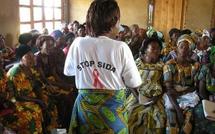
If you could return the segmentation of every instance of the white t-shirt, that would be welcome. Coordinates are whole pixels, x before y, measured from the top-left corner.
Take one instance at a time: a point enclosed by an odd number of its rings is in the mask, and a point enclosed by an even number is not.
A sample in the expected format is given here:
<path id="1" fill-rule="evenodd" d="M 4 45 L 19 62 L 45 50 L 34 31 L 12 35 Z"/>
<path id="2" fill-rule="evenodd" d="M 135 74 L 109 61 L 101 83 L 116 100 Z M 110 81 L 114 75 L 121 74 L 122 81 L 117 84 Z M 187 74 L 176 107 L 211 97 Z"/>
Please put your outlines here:
<path id="1" fill-rule="evenodd" d="M 87 36 L 85 37 L 79 37 L 75 39 L 70 48 L 66 60 L 64 70 L 64 74 L 68 76 L 75 76 L 76 84 L 77 89 L 103 89 L 118 90 L 122 89 L 126 87 L 134 88 L 140 86 L 142 82 L 141 78 L 133 58 L 130 48 L 123 42 L 114 40 L 109 38 L 105 36 L 100 36 L 96 38 Z"/>

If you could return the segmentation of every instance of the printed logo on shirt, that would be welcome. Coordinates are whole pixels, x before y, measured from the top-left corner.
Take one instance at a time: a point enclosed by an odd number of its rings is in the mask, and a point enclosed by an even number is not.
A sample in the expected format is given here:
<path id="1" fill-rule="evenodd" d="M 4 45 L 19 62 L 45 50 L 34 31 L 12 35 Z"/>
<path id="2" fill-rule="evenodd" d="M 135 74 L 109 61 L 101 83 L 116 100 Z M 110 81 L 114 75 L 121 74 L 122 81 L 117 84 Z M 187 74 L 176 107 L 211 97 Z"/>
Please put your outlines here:
<path id="1" fill-rule="evenodd" d="M 104 62 L 98 61 L 96 64 L 96 65 L 98 68 L 102 68 L 113 72 L 113 74 L 116 70 L 116 68 L 112 65 Z M 81 71 L 85 68 L 94 66 L 95 65 L 95 61 L 85 61 L 81 62 L 78 66 L 77 64 L 77 68 L 80 72 Z"/>
<path id="2" fill-rule="evenodd" d="M 97 88 L 101 88 L 102 89 L 104 87 L 99 78 L 99 71 L 98 73 L 97 69 L 94 69 L 93 73 L 94 83 L 93 81 L 93 86 Z"/>

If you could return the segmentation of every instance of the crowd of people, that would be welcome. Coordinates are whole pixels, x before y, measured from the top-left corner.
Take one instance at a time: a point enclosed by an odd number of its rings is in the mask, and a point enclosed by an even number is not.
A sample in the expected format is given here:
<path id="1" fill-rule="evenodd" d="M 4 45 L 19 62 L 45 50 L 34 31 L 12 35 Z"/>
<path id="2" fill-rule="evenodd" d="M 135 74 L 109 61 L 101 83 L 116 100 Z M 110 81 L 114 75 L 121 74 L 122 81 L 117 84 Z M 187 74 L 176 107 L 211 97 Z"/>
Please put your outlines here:
<path id="1" fill-rule="evenodd" d="M 215 130 L 215 122 L 209 120 L 204 117 L 202 102 L 201 100 L 207 100 L 215 102 L 215 28 L 193 31 L 186 29 L 171 28 L 169 32 L 169 41 L 165 40 L 164 35 L 152 27 L 148 27 L 147 29 L 141 28 L 136 24 L 129 26 L 120 24 L 120 10 L 115 0 L 96 0 L 92 2 L 87 13 L 86 23 L 81 24 L 77 21 L 67 24 L 62 24 L 62 29 L 54 31 L 50 33 L 45 28 L 41 34 L 38 30 L 32 30 L 27 33 L 20 34 L 19 39 L 19 45 L 15 48 L 11 48 L 6 45 L 4 36 L 0 34 L 0 134 L 7 131 L 12 133 L 25 134 L 41 133 L 46 134 L 50 133 L 54 128 L 65 128 L 71 133 L 83 134 L 87 133 L 128 134 L 160 134 L 164 133 L 169 134 L 188 134 L 192 133 L 205 134 L 213 134 Z"/>

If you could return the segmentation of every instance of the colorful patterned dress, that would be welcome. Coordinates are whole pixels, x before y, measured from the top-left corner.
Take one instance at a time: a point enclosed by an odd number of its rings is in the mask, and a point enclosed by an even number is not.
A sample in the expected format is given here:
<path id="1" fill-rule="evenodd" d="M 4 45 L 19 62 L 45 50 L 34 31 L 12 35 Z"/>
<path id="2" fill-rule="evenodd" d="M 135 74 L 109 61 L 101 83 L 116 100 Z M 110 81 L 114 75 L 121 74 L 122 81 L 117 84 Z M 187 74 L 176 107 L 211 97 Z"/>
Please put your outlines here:
<path id="1" fill-rule="evenodd" d="M 69 134 L 103 134 L 101 133 L 108 134 L 128 134 L 127 119 L 127 114 L 124 103 L 125 101 L 125 91 L 123 90 L 115 90 L 93 89 L 79 89 L 79 93 L 76 100 L 73 110 L 73 113 L 71 121 L 70 126 Z"/>
<path id="2" fill-rule="evenodd" d="M 38 72 L 35 69 L 31 68 L 31 72 L 32 76 L 29 76 L 25 73 L 20 65 L 16 65 L 10 69 L 7 75 L 8 75 L 9 81 L 12 85 L 14 89 L 14 97 L 11 99 L 14 103 L 16 107 L 16 111 L 11 118 L 14 119 L 12 123 L 9 124 L 10 128 L 14 129 L 16 131 L 21 134 L 32 133 L 42 133 L 46 131 L 49 131 L 57 126 L 56 120 L 57 116 L 56 106 L 53 105 L 53 104 L 47 95 L 47 91 L 45 89 L 45 85 L 40 81 L 40 77 Z M 38 103 L 31 101 L 22 100 L 18 99 L 22 96 L 23 96 L 39 100 L 44 102 L 46 109 L 45 111 L 42 111 L 42 107 L 39 101 L 39 103 Z M 44 124 L 45 129 L 43 131 L 42 129 L 42 125 L 43 127 L 42 121 Z"/>
<path id="3" fill-rule="evenodd" d="M 30 101 L 22 101 L 18 99 L 20 96 L 24 96 L 37 99 L 36 98 L 36 95 L 34 91 L 33 90 L 32 84 L 29 78 L 24 73 L 19 65 L 18 65 L 11 68 L 8 73 L 9 81 L 13 86 L 14 88 L 14 96 L 12 99 L 16 107 L 16 110 L 14 114 L 13 115 L 13 122 L 10 123 L 9 126 L 18 133 L 21 134 L 39 133 L 38 134 L 42 133 L 42 120 L 43 122 L 42 110 L 40 106 L 34 102 Z"/>
<path id="4" fill-rule="evenodd" d="M 12 102 L 10 100 L 13 95 L 12 92 L 12 88 L 9 87 L 8 81 L 6 75 L 6 74 L 1 68 L 0 70 L 0 124 L 1 124 L 5 127 L 7 127 L 8 123 L 8 120 L 10 116 L 14 113 L 14 106 Z"/>
<path id="5" fill-rule="evenodd" d="M 194 107 L 198 104 L 199 100 L 199 98 L 196 91 L 190 92 L 189 92 L 177 97 L 177 101 L 178 103 L 180 108 L 182 109 L 185 121 L 184 124 L 180 130 L 177 122 L 177 116 L 172 104 L 171 103 L 166 93 L 163 97 L 164 98 L 165 104 L 165 108 L 167 116 L 166 129 L 166 133 L 169 134 L 177 134 L 179 131 L 182 131 L 188 134 L 191 132 L 192 128 L 192 123 L 191 125 L 193 107 Z M 178 92 L 183 92 L 191 88 L 194 88 L 194 79 L 195 75 L 198 70 L 198 67 L 194 65 L 190 64 L 190 65 L 185 67 L 178 64 L 175 60 L 171 60 L 165 65 L 163 69 L 164 73 L 164 83 L 167 82 L 172 82 L 173 84 L 174 89 Z"/>
<path id="6" fill-rule="evenodd" d="M 205 134 L 213 134 L 215 131 L 215 122 L 210 120 L 206 119 L 204 115 L 202 103 L 200 103 L 195 107 L 194 114 L 194 124 L 193 133 L 196 134 L 204 133 Z M 215 78 L 212 77 L 209 69 L 207 65 L 203 65 L 200 71 L 200 72 L 197 77 L 197 80 L 202 80 L 206 82 L 206 90 L 211 94 L 215 95 Z"/>
<path id="7" fill-rule="evenodd" d="M 137 66 L 142 79 L 143 84 L 141 86 L 139 90 L 139 94 L 139 98 L 141 98 L 140 96 L 150 98 L 157 96 L 160 98 L 153 104 L 148 106 L 143 106 L 145 105 L 141 104 L 141 100 L 137 101 L 133 94 L 130 95 L 127 100 L 128 120 L 129 133 L 131 134 L 135 134 L 144 133 L 142 134 L 150 133 L 159 134 L 163 133 L 163 131 L 165 127 L 165 117 L 166 119 L 165 112 L 162 98 L 163 90 L 161 85 L 163 70 L 163 63 L 159 62 L 155 64 L 151 64 L 143 63 L 141 59 L 139 57 L 136 61 Z"/>

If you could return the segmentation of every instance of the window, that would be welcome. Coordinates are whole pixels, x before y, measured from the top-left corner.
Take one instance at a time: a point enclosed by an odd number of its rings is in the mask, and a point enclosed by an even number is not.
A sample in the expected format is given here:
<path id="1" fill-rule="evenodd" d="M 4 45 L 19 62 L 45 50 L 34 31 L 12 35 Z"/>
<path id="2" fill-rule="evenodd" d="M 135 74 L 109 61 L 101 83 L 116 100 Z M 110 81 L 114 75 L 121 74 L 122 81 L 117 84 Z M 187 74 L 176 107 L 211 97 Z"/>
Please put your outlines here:
<path id="1" fill-rule="evenodd" d="M 19 4 L 20 22 L 20 33 L 28 32 L 32 29 L 36 29 L 40 31 L 44 28 L 46 28 L 51 32 L 55 29 L 61 28 L 60 27 L 62 19 L 62 1 L 64 0 L 19 0 Z"/>

